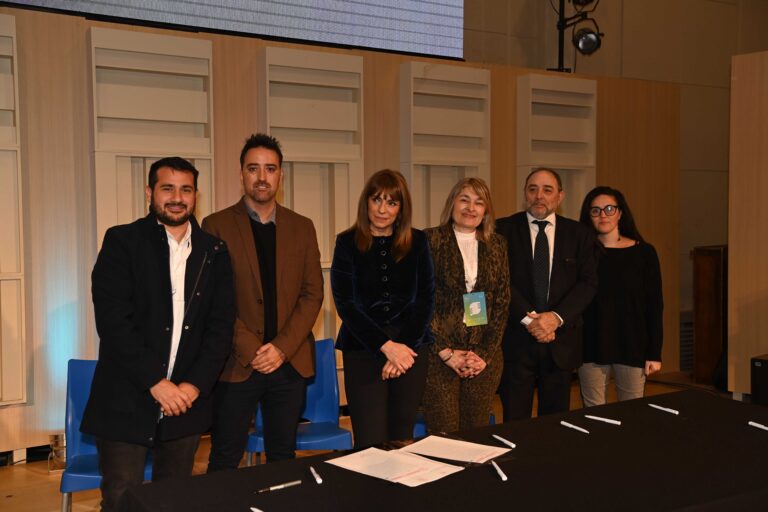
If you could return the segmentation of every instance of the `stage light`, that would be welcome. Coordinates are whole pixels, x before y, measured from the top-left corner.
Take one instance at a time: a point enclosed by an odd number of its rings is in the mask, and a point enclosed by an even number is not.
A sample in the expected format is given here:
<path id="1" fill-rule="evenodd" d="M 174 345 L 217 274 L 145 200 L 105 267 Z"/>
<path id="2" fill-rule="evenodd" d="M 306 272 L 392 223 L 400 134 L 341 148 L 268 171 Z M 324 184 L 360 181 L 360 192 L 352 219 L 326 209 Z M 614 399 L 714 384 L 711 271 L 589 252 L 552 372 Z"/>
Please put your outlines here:
<path id="1" fill-rule="evenodd" d="M 594 25 L 594 29 L 587 27 L 577 28 L 578 25 L 573 27 L 572 41 L 577 50 L 582 54 L 587 55 L 591 54 L 601 47 L 601 39 L 604 34 L 600 33 L 599 28 L 594 19 L 588 18 L 584 22 L 590 22 Z"/>
<path id="2" fill-rule="evenodd" d="M 573 6 L 575 13 L 570 16 L 565 16 L 565 8 L 566 0 L 559 0 L 559 10 L 552 6 L 558 16 L 557 28 L 558 32 L 558 67 L 547 69 L 562 72 L 571 72 L 570 68 L 564 68 L 564 33 L 567 28 L 572 28 L 572 41 L 577 51 L 584 55 L 589 55 L 601 48 L 601 41 L 604 34 L 600 32 L 597 22 L 589 15 L 595 11 L 601 0 L 568 0 Z M 592 5 L 591 9 L 585 9 L 588 5 Z"/>

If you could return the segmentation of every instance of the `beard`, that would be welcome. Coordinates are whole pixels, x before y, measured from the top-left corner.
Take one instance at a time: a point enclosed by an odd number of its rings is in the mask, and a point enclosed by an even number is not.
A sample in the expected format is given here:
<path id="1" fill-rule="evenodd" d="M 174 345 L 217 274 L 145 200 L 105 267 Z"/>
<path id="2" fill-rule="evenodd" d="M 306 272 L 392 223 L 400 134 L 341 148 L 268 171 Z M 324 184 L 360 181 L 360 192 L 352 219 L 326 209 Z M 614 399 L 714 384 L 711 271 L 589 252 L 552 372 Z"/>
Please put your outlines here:
<path id="1" fill-rule="evenodd" d="M 555 211 L 549 209 L 548 205 L 538 202 L 540 203 L 530 203 L 526 204 L 526 210 L 530 215 L 539 220 L 543 220 L 552 213 Z"/>
<path id="2" fill-rule="evenodd" d="M 151 210 L 162 224 L 173 227 L 185 224 L 189 219 L 192 214 L 195 205 L 189 205 L 183 202 L 169 202 L 162 205 L 156 203 L 153 195 L 151 201 Z M 182 206 L 185 210 L 180 213 L 172 213 L 167 209 L 175 206 Z"/>

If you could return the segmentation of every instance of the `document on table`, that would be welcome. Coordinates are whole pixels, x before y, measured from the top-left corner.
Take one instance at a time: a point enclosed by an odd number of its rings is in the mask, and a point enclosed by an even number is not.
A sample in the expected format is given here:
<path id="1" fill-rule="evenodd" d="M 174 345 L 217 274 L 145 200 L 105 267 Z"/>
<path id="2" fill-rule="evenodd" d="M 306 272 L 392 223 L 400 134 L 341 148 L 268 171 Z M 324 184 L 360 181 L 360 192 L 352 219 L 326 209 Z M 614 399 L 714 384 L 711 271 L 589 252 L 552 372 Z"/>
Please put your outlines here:
<path id="1" fill-rule="evenodd" d="M 325 461 L 327 463 L 352 471 L 412 487 L 431 482 L 462 470 L 464 468 L 428 459 L 412 453 L 406 453 L 398 451 L 386 451 L 375 448 L 369 448 L 362 451 L 341 457 Z"/>
<path id="2" fill-rule="evenodd" d="M 477 463 L 483 463 L 491 459 L 499 456 L 509 451 L 509 448 L 503 448 L 436 436 L 430 436 L 398 450 L 437 458 Z"/>

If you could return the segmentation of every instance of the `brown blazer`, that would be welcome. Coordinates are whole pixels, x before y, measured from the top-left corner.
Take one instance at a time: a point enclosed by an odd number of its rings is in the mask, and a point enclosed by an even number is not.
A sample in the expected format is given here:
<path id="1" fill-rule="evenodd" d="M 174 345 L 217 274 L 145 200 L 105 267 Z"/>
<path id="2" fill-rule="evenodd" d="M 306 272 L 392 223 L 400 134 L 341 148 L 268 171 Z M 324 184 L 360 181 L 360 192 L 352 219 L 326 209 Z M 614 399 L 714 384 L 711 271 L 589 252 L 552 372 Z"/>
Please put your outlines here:
<path id="1" fill-rule="evenodd" d="M 323 280 L 316 234 L 311 220 L 277 204 L 276 209 L 276 247 L 277 335 L 271 342 L 286 355 L 288 361 L 299 374 L 306 378 L 314 375 L 314 340 L 312 329 L 323 301 Z M 236 296 L 236 316 L 234 328 L 233 350 L 219 379 L 228 382 L 242 382 L 250 376 L 253 370 L 250 364 L 263 342 L 264 316 L 263 298 L 258 259 L 250 221 L 244 199 L 237 203 L 205 218 L 202 225 L 203 229 L 226 242 L 232 262 Z"/>

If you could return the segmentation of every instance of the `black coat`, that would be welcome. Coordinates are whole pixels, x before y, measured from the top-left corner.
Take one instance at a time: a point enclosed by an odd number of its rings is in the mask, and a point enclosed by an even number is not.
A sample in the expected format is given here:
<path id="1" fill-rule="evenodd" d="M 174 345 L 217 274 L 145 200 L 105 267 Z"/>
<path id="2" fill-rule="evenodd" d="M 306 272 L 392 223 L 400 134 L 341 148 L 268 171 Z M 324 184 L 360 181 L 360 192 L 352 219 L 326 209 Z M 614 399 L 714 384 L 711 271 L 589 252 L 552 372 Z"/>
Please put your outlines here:
<path id="1" fill-rule="evenodd" d="M 594 296 L 597 288 L 597 273 L 595 255 L 596 242 L 594 233 L 587 227 L 572 220 L 557 215 L 547 311 L 554 311 L 560 315 L 565 324 L 556 331 L 556 340 L 547 345 L 554 363 L 561 369 L 572 369 L 581 365 L 583 356 L 582 331 L 583 322 L 582 315 Z M 526 212 L 521 212 L 496 221 L 496 231 L 507 238 L 510 270 L 510 284 L 511 298 L 508 321 L 503 340 L 504 361 L 515 361 L 528 345 L 537 342 L 519 322 L 528 312 L 533 311 L 533 252 Z"/>
<path id="2" fill-rule="evenodd" d="M 173 321 L 168 242 L 165 228 L 151 214 L 130 224 L 112 227 L 107 231 L 92 274 L 92 292 L 97 330 L 100 338 L 99 357 L 90 395 L 81 426 L 82 431 L 102 438 L 151 446 L 155 439 L 168 440 L 201 433 L 209 428 L 212 414 L 211 391 L 231 350 L 234 316 L 232 272 L 226 245 L 218 239 L 202 231 L 192 216 L 192 250 L 186 263 L 184 324 L 171 380 L 175 383 L 188 382 L 200 389 L 200 395 L 188 412 L 180 416 L 163 418 L 158 425 L 160 410 L 148 389 L 167 376 Z"/>

